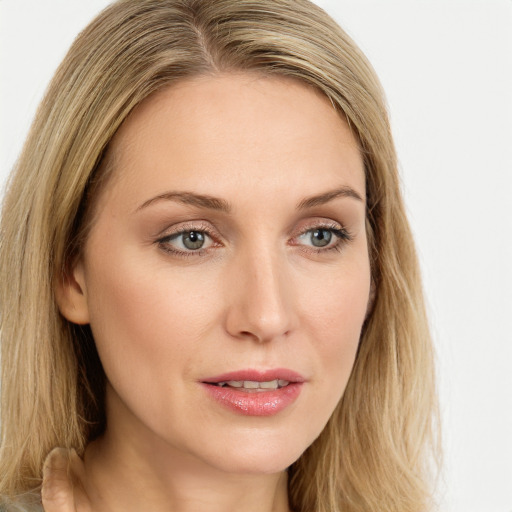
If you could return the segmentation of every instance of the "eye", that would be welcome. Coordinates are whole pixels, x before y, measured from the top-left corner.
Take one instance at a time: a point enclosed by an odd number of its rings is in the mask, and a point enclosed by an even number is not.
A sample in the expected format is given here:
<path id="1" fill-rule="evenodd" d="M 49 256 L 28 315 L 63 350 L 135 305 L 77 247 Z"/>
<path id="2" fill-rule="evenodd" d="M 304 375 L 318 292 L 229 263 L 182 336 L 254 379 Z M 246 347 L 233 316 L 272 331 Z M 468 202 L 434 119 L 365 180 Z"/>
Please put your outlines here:
<path id="1" fill-rule="evenodd" d="M 340 250 L 344 243 L 351 240 L 351 236 L 344 228 L 320 226 L 308 230 L 299 235 L 296 240 L 297 240 L 299 245 L 308 246 L 314 249 L 318 252 L 334 249 Z"/>
<path id="2" fill-rule="evenodd" d="M 213 243 L 212 239 L 205 231 L 199 230 L 185 230 L 166 236 L 158 241 L 163 248 L 169 252 L 181 253 L 194 252 L 199 252 L 210 247 Z"/>
<path id="3" fill-rule="evenodd" d="M 324 247 L 330 244 L 333 237 L 333 233 L 329 230 L 324 228 L 320 228 L 322 229 L 317 229 L 309 231 L 306 234 L 313 246 L 318 247 Z"/>
<path id="4" fill-rule="evenodd" d="M 206 239 L 205 233 L 198 231 L 189 231 L 179 234 L 178 237 L 181 240 L 184 247 L 191 250 L 196 250 L 201 248 L 204 246 Z"/>

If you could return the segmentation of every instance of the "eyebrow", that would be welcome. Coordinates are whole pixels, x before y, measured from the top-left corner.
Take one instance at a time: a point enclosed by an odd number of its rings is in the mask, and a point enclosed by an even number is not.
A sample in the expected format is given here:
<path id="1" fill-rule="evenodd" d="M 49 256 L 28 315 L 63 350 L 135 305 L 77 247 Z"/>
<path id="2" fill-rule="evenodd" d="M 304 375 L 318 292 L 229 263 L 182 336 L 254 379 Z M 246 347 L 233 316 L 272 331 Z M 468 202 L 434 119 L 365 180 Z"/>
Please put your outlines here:
<path id="1" fill-rule="evenodd" d="M 311 208 L 325 204 L 331 201 L 340 197 L 348 197 L 353 198 L 359 201 L 364 202 L 364 201 L 360 194 L 349 186 L 344 186 L 337 189 L 329 191 L 310 197 L 304 199 L 299 202 L 296 208 L 300 210 Z"/>
<path id="2" fill-rule="evenodd" d="M 154 197 L 146 201 L 135 210 L 138 211 L 160 201 L 165 200 L 175 201 L 201 208 L 206 208 L 226 213 L 230 213 L 232 209 L 230 204 L 225 200 L 211 196 L 187 192 L 169 191 Z M 298 211 L 322 205 L 341 197 L 350 197 L 362 202 L 364 202 L 360 194 L 350 187 L 345 186 L 307 198 L 300 201 L 297 206 Z"/>
<path id="3" fill-rule="evenodd" d="M 167 192 L 154 197 L 148 200 L 138 207 L 136 211 L 143 209 L 156 202 L 163 200 L 168 200 L 180 202 L 184 204 L 195 206 L 201 208 L 205 208 L 220 211 L 227 213 L 231 212 L 231 205 L 225 200 L 206 195 L 204 195 L 188 192 L 172 192 Z"/>

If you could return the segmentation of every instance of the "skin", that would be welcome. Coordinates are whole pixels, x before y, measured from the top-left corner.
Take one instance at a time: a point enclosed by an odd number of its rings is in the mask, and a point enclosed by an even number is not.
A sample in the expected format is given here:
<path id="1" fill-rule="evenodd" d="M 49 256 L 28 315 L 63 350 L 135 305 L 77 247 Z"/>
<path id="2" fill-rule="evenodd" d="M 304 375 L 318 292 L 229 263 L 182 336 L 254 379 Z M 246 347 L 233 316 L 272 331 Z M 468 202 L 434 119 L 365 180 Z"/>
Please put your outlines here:
<path id="1" fill-rule="evenodd" d="M 62 314 L 74 323 L 90 323 L 108 380 L 106 400 L 108 427 L 103 437 L 88 446 L 83 462 L 74 455 L 69 463 L 57 452 L 47 465 L 43 498 L 46 512 L 152 510 L 177 512 L 288 511 L 286 470 L 320 434 L 343 393 L 352 368 L 369 299 L 370 273 L 365 224 L 365 184 L 363 160 L 352 132 L 324 96 L 290 79 L 238 74 L 225 74 L 192 79 L 153 95 L 135 109 L 116 134 L 109 151 L 114 173 L 96 200 L 93 225 L 83 253 L 66 282 L 58 284 L 57 297 Z M 246 416 L 223 407 L 206 394 L 201 381 L 217 374 L 244 369 L 290 368 L 306 379 L 296 401 L 279 413 L 265 417 Z M 208 195 L 230 204 L 229 212 L 158 196 L 171 191 Z M 206 243 L 201 250 L 186 249 L 180 231 L 201 231 Z M 316 247 L 315 229 L 332 238 L 327 246 Z M 305 203 L 305 199 L 324 194 L 322 201 Z M 336 198 L 324 195 L 337 190 Z"/>

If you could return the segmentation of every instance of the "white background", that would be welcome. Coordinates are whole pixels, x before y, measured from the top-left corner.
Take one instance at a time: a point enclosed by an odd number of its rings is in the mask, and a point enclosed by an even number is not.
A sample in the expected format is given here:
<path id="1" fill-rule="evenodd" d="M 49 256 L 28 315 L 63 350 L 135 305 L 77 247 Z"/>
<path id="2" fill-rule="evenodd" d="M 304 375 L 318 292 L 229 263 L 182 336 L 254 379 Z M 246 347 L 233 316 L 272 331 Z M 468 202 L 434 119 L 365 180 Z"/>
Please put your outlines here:
<path id="1" fill-rule="evenodd" d="M 437 354 L 445 449 L 445 468 L 439 492 L 443 512 L 512 512 L 512 109 L 512 0 L 317 0 L 358 43 L 374 65 L 387 93 L 407 204 L 420 255 Z M 4 183 L 28 129 L 31 118 L 47 84 L 74 37 L 97 12 L 109 2 L 102 0 L 0 0 L 0 183 Z"/>

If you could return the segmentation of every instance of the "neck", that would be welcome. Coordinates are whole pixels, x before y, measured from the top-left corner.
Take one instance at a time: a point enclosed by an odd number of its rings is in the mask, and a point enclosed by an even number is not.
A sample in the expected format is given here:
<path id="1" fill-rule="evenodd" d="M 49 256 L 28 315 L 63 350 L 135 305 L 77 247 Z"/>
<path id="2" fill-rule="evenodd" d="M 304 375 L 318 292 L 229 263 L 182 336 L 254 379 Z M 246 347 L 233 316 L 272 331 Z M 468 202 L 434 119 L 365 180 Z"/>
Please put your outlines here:
<path id="1" fill-rule="evenodd" d="M 114 421 L 110 418 L 104 435 L 89 445 L 85 453 L 86 491 L 91 503 L 91 509 L 97 512 L 133 512 L 143 510 L 155 512 L 233 512 L 242 510 L 246 512 L 288 512 L 287 475 L 286 471 L 270 474 L 253 474 L 230 472 L 215 467 L 169 444 L 146 432 L 141 436 L 141 426 L 122 421 Z"/>

